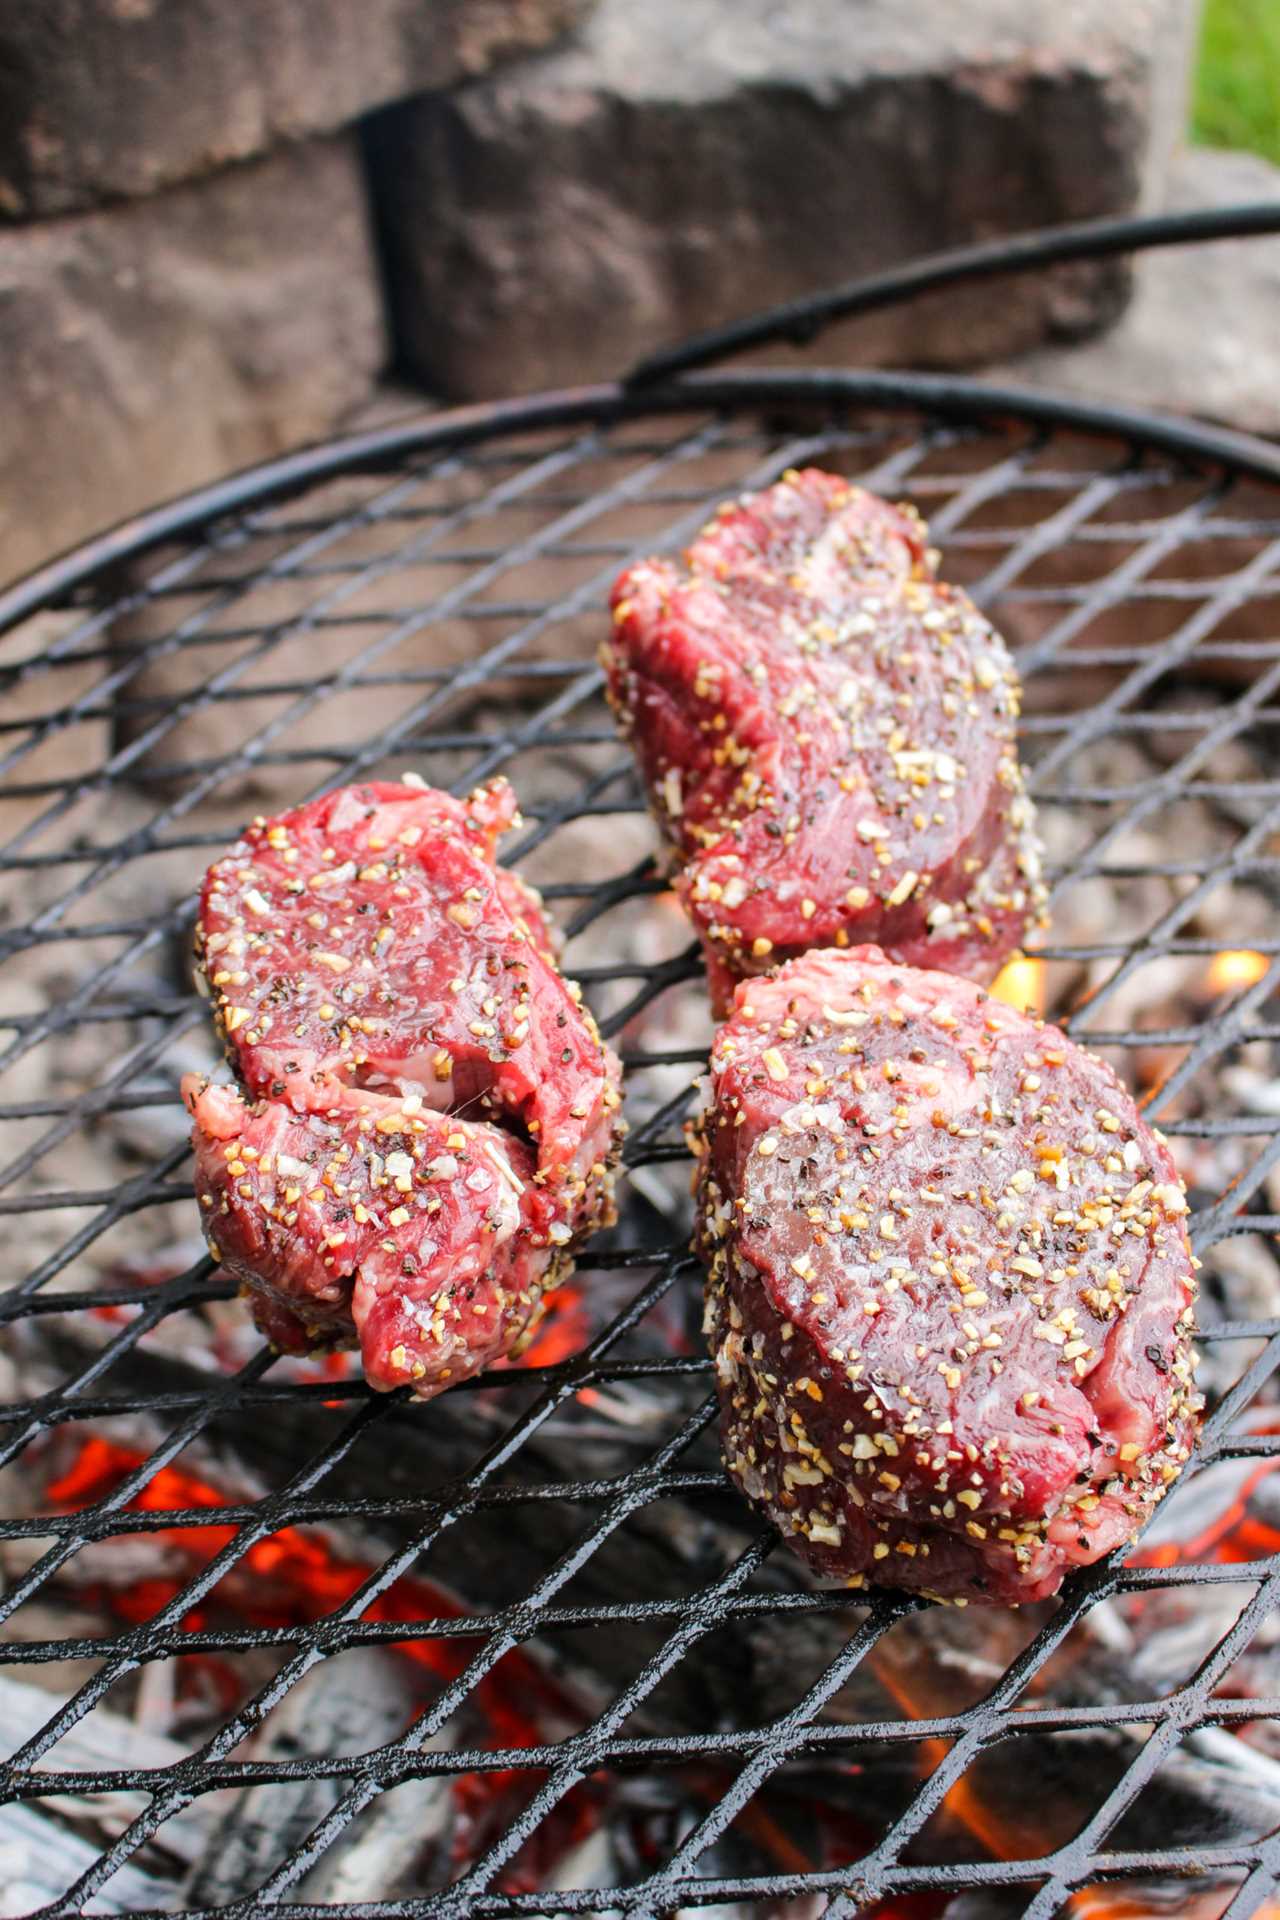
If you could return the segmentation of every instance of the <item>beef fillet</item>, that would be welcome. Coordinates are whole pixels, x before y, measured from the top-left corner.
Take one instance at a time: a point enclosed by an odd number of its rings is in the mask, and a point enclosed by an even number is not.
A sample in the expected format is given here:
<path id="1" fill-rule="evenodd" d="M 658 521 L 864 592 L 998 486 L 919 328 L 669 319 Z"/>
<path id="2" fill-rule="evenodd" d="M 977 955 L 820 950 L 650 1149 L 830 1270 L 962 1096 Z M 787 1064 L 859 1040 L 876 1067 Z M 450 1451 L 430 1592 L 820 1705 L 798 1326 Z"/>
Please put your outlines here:
<path id="1" fill-rule="evenodd" d="M 736 990 L 734 1012 L 715 1040 L 711 1105 L 702 1125 L 697 1238 L 708 1267 L 707 1325 L 716 1365 L 728 1472 L 819 1574 L 1010 1604 L 1053 1594 L 1070 1566 L 1090 1563 L 1135 1534 L 1188 1457 L 1201 1403 L 1193 1388 L 1194 1263 L 1185 1231 L 1186 1202 L 1171 1156 L 1107 1066 L 1065 1038 L 953 976 L 907 968 L 870 948 L 810 954 Z"/>
<path id="2" fill-rule="evenodd" d="M 516 818 L 511 790 L 499 780 L 462 802 L 421 786 L 377 783 L 343 789 L 271 821 L 259 820 L 206 877 L 196 937 L 197 961 L 234 1069 L 251 1102 L 193 1079 L 183 1089 L 194 1115 L 200 1196 L 212 1244 L 250 1294 L 261 1326 L 287 1350 L 359 1340 L 368 1377 L 378 1387 L 410 1382 L 424 1396 L 511 1348 L 533 1327 L 543 1295 L 565 1274 L 572 1251 L 610 1217 L 621 1072 L 574 987 L 556 969 L 551 930 L 536 895 L 494 864 L 495 837 Z"/>
<path id="3" fill-rule="evenodd" d="M 911 509 L 894 507 L 835 475 L 809 469 L 723 508 L 686 553 L 684 569 L 654 558 L 627 568 L 613 588 L 613 636 L 604 653 L 611 702 L 637 753 L 653 809 L 678 863 L 676 885 L 704 946 L 713 997 L 722 1012 L 734 984 L 804 950 L 875 940 L 898 959 L 989 980 L 1042 911 L 1041 864 L 1014 744 L 1019 689 L 1005 645 L 962 592 L 939 582 L 923 524 Z"/>
<path id="4" fill-rule="evenodd" d="M 258 1324 L 280 1349 L 293 1352 L 358 1343 L 369 1384 L 384 1390 L 408 1384 L 424 1398 L 517 1348 L 539 1318 L 544 1294 L 555 1286 L 570 1262 L 544 1235 L 540 1246 L 526 1206 L 535 1172 L 534 1152 L 497 1127 L 437 1113 L 410 1097 L 358 1094 L 331 1115 L 295 1112 L 283 1100 L 247 1102 L 232 1088 L 192 1080 L 184 1088 L 195 1118 L 197 1189 L 212 1246 L 223 1266 L 248 1292 Z"/>

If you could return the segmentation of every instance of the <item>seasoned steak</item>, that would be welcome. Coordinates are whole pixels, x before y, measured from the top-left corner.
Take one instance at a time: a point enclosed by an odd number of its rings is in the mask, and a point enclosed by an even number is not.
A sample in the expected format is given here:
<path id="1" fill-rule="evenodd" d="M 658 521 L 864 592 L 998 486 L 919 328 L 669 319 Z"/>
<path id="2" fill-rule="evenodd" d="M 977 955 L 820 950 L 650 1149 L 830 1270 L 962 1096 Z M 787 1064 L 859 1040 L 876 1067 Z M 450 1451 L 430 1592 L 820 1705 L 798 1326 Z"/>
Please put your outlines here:
<path id="1" fill-rule="evenodd" d="M 734 1012 L 716 1039 L 698 1185 L 698 1241 L 708 1265 L 707 1322 L 722 1403 L 722 1435 L 729 1474 L 820 1574 L 1009 1604 L 1053 1594 L 1069 1566 L 1090 1563 L 1135 1533 L 1188 1457 L 1199 1409 L 1191 1347 L 1194 1264 L 1185 1230 L 1186 1200 L 1167 1146 L 1142 1120 L 1110 1068 L 1067 1039 L 953 976 L 907 968 L 872 947 L 810 954 L 736 990 Z"/>
<path id="2" fill-rule="evenodd" d="M 294 1110 L 328 1110 L 358 1088 L 416 1092 L 432 1107 L 496 1120 L 537 1141 L 539 1187 L 563 1217 L 600 1210 L 598 1164 L 610 1158 L 619 1073 L 575 987 L 555 968 L 550 932 L 536 895 L 494 864 L 495 837 L 515 820 L 515 800 L 506 782 L 497 781 L 461 802 L 433 790 L 383 782 L 346 788 L 270 821 L 258 821 L 206 877 L 196 937 L 197 955 L 236 1074 L 251 1093 L 285 1100 Z"/>
<path id="3" fill-rule="evenodd" d="M 604 653 L 611 702 L 633 742 L 654 811 L 678 864 L 676 885 L 704 946 L 713 998 L 722 1012 L 734 984 L 802 951 L 874 940 L 899 959 L 988 981 L 1042 912 L 1041 862 L 1014 744 L 1019 688 L 1005 645 L 962 592 L 938 581 L 922 521 L 834 475 L 809 469 L 723 508 L 686 553 L 684 568 L 653 558 L 626 569 L 613 588 L 613 636 Z"/>
<path id="4" fill-rule="evenodd" d="M 537 1220 L 534 1152 L 498 1127 L 434 1112 L 417 1097 L 359 1094 L 331 1114 L 297 1113 L 280 1099 L 247 1103 L 232 1089 L 190 1077 L 182 1089 L 195 1118 L 197 1192 L 211 1245 L 225 1268 L 251 1297 L 258 1323 L 276 1345 L 290 1352 L 358 1342 L 369 1384 L 384 1390 L 408 1384 L 423 1398 L 481 1369 L 518 1346 L 540 1315 L 543 1295 L 557 1284 L 570 1263 Z"/>
<path id="5" fill-rule="evenodd" d="M 425 1364 L 387 1298 L 387 1260 L 413 1263 L 403 1307 L 449 1289 L 469 1192 L 483 1316 L 505 1297 L 510 1325 L 488 1327 L 492 1351 L 509 1351 L 573 1249 L 610 1217 L 621 1072 L 574 987 L 555 966 L 552 934 L 536 895 L 494 864 L 495 838 L 516 816 L 511 790 L 499 780 L 462 802 L 427 788 L 379 782 L 343 789 L 271 821 L 259 820 L 205 878 L 196 938 L 197 961 L 236 1075 L 256 1105 L 227 1109 L 225 1090 L 193 1091 L 198 1161 L 217 1216 L 211 1235 L 255 1297 L 262 1325 L 291 1348 L 358 1333 L 371 1380 L 385 1386 L 404 1368 L 387 1357 L 403 1347 L 418 1392 L 433 1392 L 460 1367 Z M 259 1136 L 312 1139 L 324 1160 L 361 1159 L 370 1133 L 386 1133 L 389 1116 L 410 1115 L 411 1199 L 391 1208 L 411 1215 L 370 1247 L 348 1227 L 341 1251 L 323 1245 L 334 1230 L 325 1199 L 309 1209 L 258 1191 L 253 1172 L 215 1178 L 223 1142 L 244 1136 L 260 1155 Z M 456 1220 L 446 1209 L 443 1239 L 423 1227 L 440 1212 L 440 1175 L 419 1193 L 416 1140 L 433 1166 L 455 1133 L 475 1149 Z M 493 1202 L 481 1175 L 505 1156 L 504 1187 L 522 1195 L 508 1234 L 483 1224 Z M 461 1344 L 484 1365 L 486 1343 L 469 1337 Z M 268 1246 L 263 1210 L 275 1221 Z"/>

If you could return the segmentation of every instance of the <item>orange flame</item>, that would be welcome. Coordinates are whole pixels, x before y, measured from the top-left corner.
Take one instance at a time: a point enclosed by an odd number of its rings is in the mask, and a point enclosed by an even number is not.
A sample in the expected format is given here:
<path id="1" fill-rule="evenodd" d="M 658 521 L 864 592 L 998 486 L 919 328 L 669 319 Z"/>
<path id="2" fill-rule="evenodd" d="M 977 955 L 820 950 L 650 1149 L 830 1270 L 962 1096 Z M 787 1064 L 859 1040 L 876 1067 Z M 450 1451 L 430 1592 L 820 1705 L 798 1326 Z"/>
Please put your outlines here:
<path id="1" fill-rule="evenodd" d="M 580 1351 L 590 1336 L 590 1319 L 583 1291 L 574 1282 L 567 1282 L 546 1296 L 543 1315 L 533 1332 L 528 1345 L 510 1360 L 496 1363 L 498 1367 L 517 1366 L 552 1366 Z"/>
<path id="2" fill-rule="evenodd" d="M 1181 1542 L 1167 1542 L 1132 1554 L 1130 1565 L 1161 1566 L 1191 1562 L 1240 1563 L 1280 1551 L 1280 1533 L 1252 1512 L 1249 1500 L 1261 1481 L 1280 1466 L 1280 1461 L 1268 1458 L 1251 1471 L 1226 1509 L 1198 1535 Z M 1026 1826 L 1004 1813 L 997 1813 L 964 1775 L 943 1796 L 944 1807 L 997 1859 L 1036 1858 L 1044 1834 L 1033 1805 L 1029 1807 Z M 1096 1884 L 1071 1894 L 1063 1911 L 1075 1920 L 1148 1920 L 1149 1903 L 1131 1898 L 1122 1888 Z M 928 1717 L 939 1708 L 912 1685 L 908 1672 L 876 1650 L 870 1662 L 881 1685 L 911 1720 Z M 933 1772 L 948 1752 L 948 1743 L 938 1738 L 921 1742 L 921 1774 Z M 1280 1920 L 1280 1905 L 1271 1903 L 1259 1910 L 1262 1920 Z M 1274 1432 L 1280 1428 L 1270 1423 L 1257 1431 Z"/>
<path id="3" fill-rule="evenodd" d="M 813 1855 L 797 1841 L 759 1796 L 753 1799 L 734 1816 L 731 1825 L 746 1837 L 781 1870 L 789 1874 L 812 1873 L 814 1869 L 851 1866 L 874 1844 L 874 1833 L 860 1827 L 844 1808 L 831 1805 L 805 1791 L 803 1799 L 806 1814 L 815 1820 L 821 1837 Z M 878 1901 L 866 1913 L 866 1920 L 939 1920 L 952 1899 L 948 1892 L 921 1891 L 899 1894 Z M 712 1806 L 718 1806 L 732 1783 L 732 1775 L 710 1766 L 693 1772 L 688 1779 L 693 1791 Z M 855 1775 L 863 1771 L 859 1764 L 846 1763 L 842 1771 Z M 779 1790 L 779 1799 L 785 1802 L 788 1793 L 784 1784 Z"/>
<path id="4" fill-rule="evenodd" d="M 182 1617 L 184 1629 L 199 1630 L 223 1602 L 231 1601 L 250 1623 L 263 1626 L 297 1625 L 342 1607 L 370 1574 L 370 1566 L 337 1554 L 319 1534 L 288 1526 L 249 1547 L 242 1558 L 202 1602 Z M 139 1582 L 112 1592 L 113 1608 L 127 1619 L 144 1622 L 179 1593 L 191 1570 L 212 1560 L 236 1537 L 236 1525 L 177 1525 L 159 1530 L 158 1539 L 192 1563 L 187 1572 Z M 47 1486 L 48 1497 L 72 1511 L 105 1497 L 145 1460 L 146 1455 L 92 1434 L 69 1469 Z M 161 1512 L 177 1508 L 209 1509 L 234 1504 L 226 1493 L 184 1470 L 170 1465 L 162 1467 L 129 1501 L 127 1511 Z M 375 1621 L 411 1621 L 462 1616 L 464 1608 L 430 1581 L 403 1577 L 370 1604 L 362 1617 Z M 463 1640 L 393 1642 L 396 1651 L 451 1680 L 469 1658 Z M 543 1680 L 539 1669 L 519 1675 L 524 1686 Z M 247 1593 L 240 1590 L 239 1577 L 246 1572 L 257 1576 Z M 235 1579 L 235 1587 L 224 1593 L 224 1584 Z"/>
<path id="5" fill-rule="evenodd" d="M 1208 997 L 1215 998 L 1225 994 L 1242 992 L 1262 979 L 1272 963 L 1268 956 L 1253 950 L 1222 950 L 1213 956 L 1205 976 L 1204 991 Z"/>
<path id="6" fill-rule="evenodd" d="M 1044 1016 L 1048 1002 L 1046 962 L 1033 956 L 1018 953 L 1009 959 L 1001 969 L 989 989 L 991 995 L 1018 1010 Z"/>
<path id="7" fill-rule="evenodd" d="M 1027 1803 L 1025 1823 L 995 1811 L 965 1775 L 943 1795 L 943 1805 L 996 1860 L 1034 1859 L 1042 1852 L 1043 1828 L 1033 1799 Z M 1073 1920 L 1148 1920 L 1150 1904 L 1136 1904 L 1121 1889 L 1095 1885 L 1070 1894 L 1063 1910 Z M 881 1684 L 910 1719 L 926 1718 L 933 1709 L 911 1689 L 902 1671 L 885 1659 L 872 1657 L 872 1665 Z M 936 1737 L 921 1742 L 920 1771 L 926 1775 L 936 1769 L 948 1752 L 948 1743 Z"/>
<path id="8" fill-rule="evenodd" d="M 965 1775 L 944 1794 L 943 1805 L 997 1859 L 1034 1856 L 1039 1829 L 1033 1805 L 1028 1807 L 1029 1824 L 1024 1837 L 997 1816 L 982 1799 Z M 910 1719 L 928 1718 L 930 1707 L 913 1692 L 900 1668 L 886 1659 L 873 1657 L 871 1662 L 880 1684 Z M 933 1773 L 949 1751 L 949 1743 L 936 1737 L 921 1742 L 921 1773 Z"/>

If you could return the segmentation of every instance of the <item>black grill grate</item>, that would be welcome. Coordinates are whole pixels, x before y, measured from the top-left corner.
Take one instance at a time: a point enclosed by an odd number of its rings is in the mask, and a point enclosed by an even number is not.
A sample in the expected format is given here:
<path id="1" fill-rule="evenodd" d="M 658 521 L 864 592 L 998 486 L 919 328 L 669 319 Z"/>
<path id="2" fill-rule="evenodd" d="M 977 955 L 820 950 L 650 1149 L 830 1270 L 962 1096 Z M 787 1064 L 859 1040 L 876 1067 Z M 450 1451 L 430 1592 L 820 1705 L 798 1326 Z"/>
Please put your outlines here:
<path id="1" fill-rule="evenodd" d="M 968 1888 L 976 1915 L 1186 1911 L 1209 1890 L 1232 1920 L 1265 1910 L 1280 1876 L 1280 1835 L 1188 1839 L 1170 1822 L 1136 1846 L 1121 1827 L 1186 1738 L 1280 1716 L 1280 1688 L 1242 1695 L 1230 1676 L 1266 1630 L 1280 1569 L 1266 1536 L 1238 1555 L 1092 1568 L 1035 1618 L 976 1698 L 839 1718 L 832 1705 L 903 1626 L 956 1618 L 902 1599 L 809 1592 L 724 1490 L 713 1449 L 702 1351 L 653 1334 L 696 1321 L 696 1281 L 670 1176 L 701 1055 L 693 952 L 647 861 L 639 797 L 591 660 L 608 582 L 630 554 L 687 538 L 719 498 L 811 460 L 918 503 L 960 578 L 1018 645 L 1029 694 L 1023 746 L 1052 829 L 1056 926 L 1043 956 L 1075 1031 L 1129 1066 L 1192 1167 L 1213 1404 L 1195 1474 L 1280 1458 L 1272 1373 L 1280 1357 L 1280 1287 L 1268 1244 L 1280 1228 L 1276 891 L 1280 873 L 1280 490 L 1203 435 L 1194 467 L 1156 432 L 1077 433 L 1068 416 L 993 415 L 976 388 L 826 377 L 718 383 L 718 406 L 594 397 L 393 430 L 168 516 L 164 548 L 114 540 L 92 568 L 63 570 L 57 608 L 0 640 L 2 883 L 0 1113 L 10 1403 L 0 1409 L 0 1550 L 10 1553 L 0 1664 L 20 1680 L 60 1662 L 47 1724 L 11 1752 L 2 1806 L 58 1795 L 134 1794 L 117 1834 L 42 1914 L 110 1911 L 112 1883 L 194 1801 L 268 1783 L 335 1782 L 306 1834 L 220 1904 L 176 1895 L 165 1911 L 232 1915 L 668 1913 L 691 1907 L 925 1917 Z M 499 1375 L 422 1410 L 370 1396 L 358 1381 L 294 1377 L 265 1350 L 208 1360 L 234 1315 L 206 1262 L 174 1257 L 194 1230 L 175 1074 L 207 1025 L 182 962 L 198 873 L 244 815 L 357 776 L 405 769 L 461 790 L 502 769 L 524 799 L 528 827 L 511 850 L 571 930 L 568 960 L 628 1060 L 633 1200 L 592 1269 L 592 1290 L 626 1304 L 563 1360 Z M 312 1900 L 302 1884 L 379 1798 L 416 1779 L 491 1778 L 529 1774 L 525 1801 L 433 1890 L 386 1900 Z M 244 1741 L 312 1670 L 356 1648 L 411 1641 L 453 1661 L 409 1731 L 365 1753 L 256 1753 Z M 60 1768 L 60 1739 L 152 1670 L 198 1654 L 238 1663 L 250 1693 L 171 1765 Z M 1021 1741 L 1041 1755 L 1127 1726 L 1136 1736 L 1069 1836 L 1037 1855 L 954 1813 L 976 1762 Z M 1107 1608 L 1219 1586 L 1237 1598 L 1192 1666 L 1158 1686 L 1036 1700 L 1039 1681 Z M 511 1867 L 586 1782 L 601 1801 L 703 1769 L 716 1786 L 624 1873 L 531 1888 Z M 583 1726 L 520 1746 L 439 1739 L 513 1649 L 557 1645 L 572 1679 L 576 1649 L 603 1633 L 636 1650 L 629 1673 L 598 1663 Z M 368 1576 L 313 1621 L 255 1625 L 209 1610 L 219 1583 L 285 1528 L 317 1523 L 362 1554 Z M 898 1803 L 834 1859 L 772 1857 L 752 1813 L 773 1785 L 838 1771 L 855 1749 L 868 1782 L 925 1755 Z M 103 1548 L 171 1547 L 174 1529 L 218 1529 L 143 1620 L 60 1627 L 55 1596 L 85 1596 L 77 1565 Z M 760 1630 L 798 1677 L 792 1700 L 763 1718 L 749 1686 L 682 1727 L 655 1710 L 669 1681 L 696 1690 Z M 126 1436 L 143 1457 L 78 1511 L 40 1494 L 90 1434 Z M 403 1623 L 375 1603 L 424 1567 L 476 1611 Z M 637 1527 L 696 1534 L 682 1590 L 627 1545 Z M 224 1505 L 136 1504 L 166 1468 L 197 1472 L 229 1490 Z M 1263 956 L 1256 978 L 1208 999 L 1200 976 L 1223 947 Z M 1241 1239 L 1263 1263 L 1245 1314 L 1217 1268 Z M 802 1690 L 804 1651 L 824 1620 L 842 1628 Z M 1097 1905 L 1109 1885 L 1153 1889 L 1151 1908 Z M 607 1407 L 642 1392 L 645 1421 L 611 1428 Z M 516 1562 L 487 1586 L 499 1532 Z M 944 1817 L 961 1835 L 939 1851 L 924 1839 Z M 1093 923 L 1072 904 L 1091 891 L 1105 903 Z"/>

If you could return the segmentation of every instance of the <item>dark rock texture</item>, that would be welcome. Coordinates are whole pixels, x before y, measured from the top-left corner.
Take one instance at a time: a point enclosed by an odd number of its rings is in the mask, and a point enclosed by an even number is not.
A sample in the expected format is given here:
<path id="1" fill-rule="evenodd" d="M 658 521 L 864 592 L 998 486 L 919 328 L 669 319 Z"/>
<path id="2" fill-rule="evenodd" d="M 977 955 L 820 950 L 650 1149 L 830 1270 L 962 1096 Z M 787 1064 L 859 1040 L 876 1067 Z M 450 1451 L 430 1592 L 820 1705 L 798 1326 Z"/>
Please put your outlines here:
<path id="1" fill-rule="evenodd" d="M 1184 11 L 1179 0 L 1079 0 L 1069 9 L 1005 0 L 970 9 L 939 0 L 907 10 L 892 0 L 801 0 L 783 9 L 770 0 L 664 0 L 653 6 L 606 0 L 566 47 L 441 95 L 425 96 L 373 116 L 368 138 L 402 360 L 436 392 L 463 398 L 613 374 L 660 342 L 880 265 L 964 240 L 1128 209 L 1142 190 L 1162 40 Z M 1058 335 L 1081 335 L 1117 313 L 1124 270 L 1108 265 L 953 292 L 833 332 L 823 357 L 949 365 L 975 364 Z"/>
<path id="2" fill-rule="evenodd" d="M 306 0 L 15 0 L 0 9 L 0 216 L 23 217 L 81 209 L 118 196 L 140 195 L 263 153 L 281 142 L 336 129 L 386 101 L 481 73 L 497 58 L 539 47 L 582 16 L 586 0 Z"/>
<path id="3" fill-rule="evenodd" d="M 52 554 L 147 505 L 320 434 L 367 394 L 384 356 L 384 337 L 363 185 L 351 135 L 313 142 L 133 206 L 0 232 L 0 362 L 5 378 L 4 432 L 0 439 L 0 582 L 13 578 Z"/>

